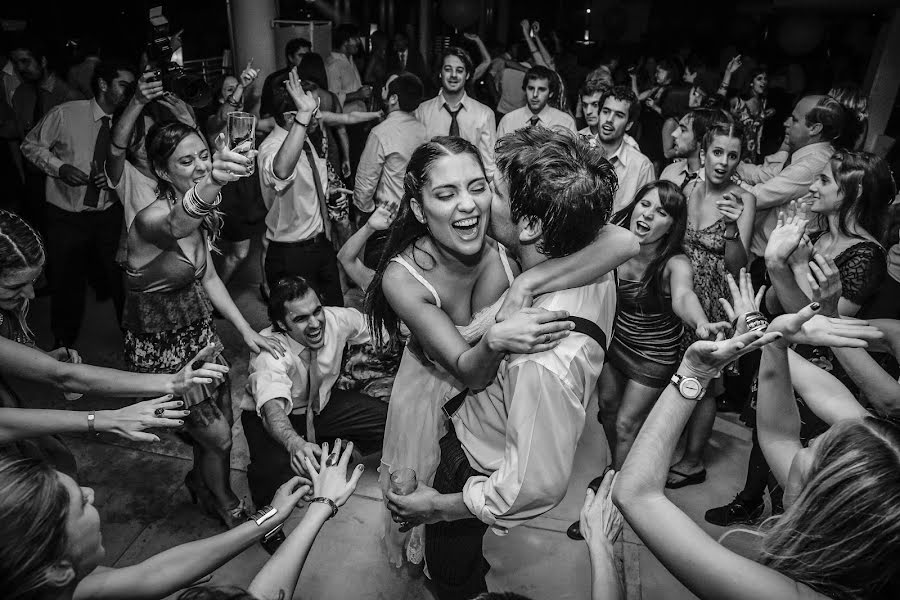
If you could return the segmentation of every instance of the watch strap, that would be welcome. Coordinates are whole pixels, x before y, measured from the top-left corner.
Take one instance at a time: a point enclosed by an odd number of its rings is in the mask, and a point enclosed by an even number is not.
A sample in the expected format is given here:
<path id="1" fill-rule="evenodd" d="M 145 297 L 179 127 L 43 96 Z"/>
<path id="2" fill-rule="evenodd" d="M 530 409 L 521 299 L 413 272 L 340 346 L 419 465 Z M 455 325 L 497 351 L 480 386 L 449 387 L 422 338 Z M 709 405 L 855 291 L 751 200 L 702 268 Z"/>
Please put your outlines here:
<path id="1" fill-rule="evenodd" d="M 696 377 L 691 377 L 682 375 L 676 372 L 672 376 L 670 380 L 673 386 L 675 386 L 681 396 L 686 399 L 696 401 L 701 399 L 705 393 L 706 389 Z M 697 383 L 699 391 L 696 397 L 687 396 L 682 390 L 682 384 L 685 379 L 691 379 Z"/>

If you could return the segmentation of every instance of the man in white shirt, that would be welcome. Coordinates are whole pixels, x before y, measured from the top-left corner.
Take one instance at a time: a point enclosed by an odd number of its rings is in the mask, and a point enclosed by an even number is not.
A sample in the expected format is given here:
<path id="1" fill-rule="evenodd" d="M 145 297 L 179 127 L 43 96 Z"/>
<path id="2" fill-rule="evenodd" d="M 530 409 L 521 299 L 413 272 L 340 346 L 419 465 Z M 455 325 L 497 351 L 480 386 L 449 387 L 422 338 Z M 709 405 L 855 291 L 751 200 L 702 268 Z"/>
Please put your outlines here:
<path id="1" fill-rule="evenodd" d="M 317 100 L 313 93 L 302 88 L 295 71 L 291 71 L 284 90 L 274 90 L 275 128 L 260 145 L 258 159 L 263 200 L 267 208 L 265 239 L 267 243 L 264 268 L 267 285 L 274 286 L 280 278 L 289 275 L 299 275 L 306 278 L 322 295 L 323 301 L 330 306 L 344 306 L 335 252 L 331 240 L 331 228 L 326 201 L 329 192 L 326 160 L 308 139 L 306 132 L 319 126 L 316 118 Z"/>
<path id="2" fill-rule="evenodd" d="M 445 50 L 441 58 L 441 70 L 439 74 L 441 89 L 436 97 L 421 103 L 414 114 L 425 126 L 428 139 L 438 136 L 452 135 L 462 137 L 474 145 L 479 151 L 489 179 L 493 177 L 494 165 L 494 148 L 496 137 L 495 117 L 491 109 L 467 95 L 465 89 L 466 84 L 472 75 L 473 63 L 467 52 L 459 47 L 451 46 Z"/>
<path id="3" fill-rule="evenodd" d="M 600 134 L 600 107 L 603 95 L 611 86 L 595 80 L 588 79 L 579 91 L 580 107 L 587 125 L 577 133 L 590 140 L 598 146 Z M 635 139 L 626 132 L 623 138 L 625 143 L 640 152 L 640 147 Z"/>
<path id="4" fill-rule="evenodd" d="M 546 67 L 538 65 L 530 68 L 525 74 L 522 85 L 526 96 L 526 105 L 507 113 L 500 121 L 497 132 L 498 138 L 524 127 L 539 125 L 548 128 L 559 126 L 576 132 L 575 120 L 568 114 L 552 107 L 548 104 L 551 99 L 557 97 L 559 93 L 559 83 L 553 72 Z"/>
<path id="5" fill-rule="evenodd" d="M 612 163 L 618 179 L 618 186 L 612 211 L 617 212 L 629 204 L 633 199 L 638 189 L 656 178 L 650 159 L 624 141 L 626 133 L 631 127 L 636 117 L 638 109 L 638 101 L 633 92 L 625 86 L 616 86 L 607 90 L 602 96 L 599 115 L 599 147 L 604 157 Z"/>
<path id="6" fill-rule="evenodd" d="M 453 426 L 440 442 L 441 458 L 432 488 L 420 482 L 416 491 L 404 497 L 387 492 L 388 508 L 404 526 L 426 523 L 426 560 L 440 600 L 462 600 L 486 591 L 482 538 L 489 526 L 499 535 L 554 508 L 565 496 L 573 464 L 575 449 L 584 427 L 586 408 L 595 392 L 606 350 L 603 339 L 610 340 L 616 303 L 615 281 L 610 273 L 591 285 L 543 295 L 533 305 L 550 310 L 563 310 L 592 322 L 592 335 L 573 333 L 553 350 L 530 355 L 510 355 L 500 366 L 496 379 L 486 390 L 489 398 L 476 402 L 458 396 L 444 406 Z M 491 215 L 491 235 L 515 252 L 524 270 L 588 246 L 607 222 L 616 178 L 609 164 L 575 134 L 541 128 L 527 128 L 500 140 L 497 151 L 496 193 Z M 586 197 L 579 190 L 599 190 Z"/>
<path id="7" fill-rule="evenodd" d="M 109 189 L 103 168 L 111 141 L 112 114 L 130 97 L 135 80 L 133 70 L 124 64 L 102 63 L 96 66 L 92 81 L 95 98 L 63 103 L 50 110 L 27 136 L 21 146 L 23 155 L 46 174 L 46 236 L 48 279 L 51 289 L 51 328 L 59 346 L 71 347 L 77 338 L 83 314 L 89 261 L 98 261 L 103 269 L 105 281 L 114 303 L 119 320 L 124 302 L 121 271 L 115 261 L 123 222 L 122 207 L 114 191 Z"/>
<path id="8" fill-rule="evenodd" d="M 313 288 L 301 277 L 292 276 L 283 279 L 273 286 L 267 307 L 271 325 L 260 333 L 265 336 L 277 338 L 287 351 L 279 359 L 270 353 L 251 354 L 245 391 L 241 403 L 241 419 L 249 449 L 248 481 L 254 503 L 258 507 L 268 504 L 278 487 L 295 474 L 306 474 L 305 457 L 317 467 L 321 454 L 320 444 L 339 438 L 350 441 L 366 455 L 381 450 L 387 413 L 387 403 L 353 390 L 342 390 L 334 387 L 340 373 L 343 354 L 347 345 L 366 343 L 370 338 L 365 315 L 354 309 L 323 306 Z"/>
<path id="9" fill-rule="evenodd" d="M 729 120 L 729 116 L 721 111 L 712 109 L 694 109 L 681 118 L 676 129 L 672 134 L 674 141 L 675 160 L 669 165 L 664 168 L 658 179 L 673 182 L 684 191 L 686 185 L 694 179 L 705 180 L 705 173 L 702 167 L 700 157 L 704 137 L 708 128 L 715 122 Z"/>
<path id="10" fill-rule="evenodd" d="M 329 90 L 337 95 L 345 112 L 362 111 L 367 110 L 365 102 L 371 97 L 372 90 L 371 86 L 362 85 L 360 74 L 352 58 L 359 52 L 360 44 L 358 28 L 350 24 L 343 24 L 335 28 L 332 34 L 333 52 L 324 60 L 328 81 Z"/>

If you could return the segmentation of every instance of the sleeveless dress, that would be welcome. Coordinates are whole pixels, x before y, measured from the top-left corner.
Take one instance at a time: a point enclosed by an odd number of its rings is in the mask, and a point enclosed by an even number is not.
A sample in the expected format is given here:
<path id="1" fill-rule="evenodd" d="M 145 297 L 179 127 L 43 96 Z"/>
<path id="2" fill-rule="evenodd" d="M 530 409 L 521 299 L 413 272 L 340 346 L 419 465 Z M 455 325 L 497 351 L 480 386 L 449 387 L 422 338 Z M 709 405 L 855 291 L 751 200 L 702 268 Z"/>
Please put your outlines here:
<path id="1" fill-rule="evenodd" d="M 650 387 L 665 387 L 678 366 L 680 359 L 679 344 L 684 328 L 681 320 L 672 309 L 670 295 L 658 296 L 640 282 L 619 278 L 617 290 L 618 301 L 614 324 L 614 333 L 606 359 L 629 379 Z"/>
<path id="2" fill-rule="evenodd" d="M 441 408 L 446 401 L 465 387 L 441 366 L 422 357 L 423 352 L 413 352 L 408 344 L 403 353 L 392 390 L 386 422 L 379 480 L 383 492 L 389 488 L 391 471 L 406 467 L 414 469 L 419 481 L 431 486 L 440 458 L 439 441 L 448 430 L 448 422 Z M 419 526 L 406 533 L 400 533 L 398 525 L 392 521 L 390 513 L 384 512 L 384 538 L 389 560 L 397 567 L 402 567 L 404 554 L 410 563 L 419 564 L 424 560 L 424 526 Z M 493 323 L 504 298 L 505 294 L 492 305 L 478 312 L 467 326 L 456 326 L 462 337 L 471 345 L 478 341 Z M 442 306 L 440 298 L 433 286 L 406 260 L 399 256 L 390 259 L 402 266 L 431 293 L 438 308 Z M 508 279 L 512 284 L 513 276 L 504 248 L 498 245 L 502 263 Z"/>
<path id="3" fill-rule="evenodd" d="M 727 285 L 725 262 L 725 241 L 724 236 L 726 225 L 725 220 L 721 218 L 708 226 L 697 230 L 689 221 L 683 244 L 683 251 L 690 261 L 693 271 L 693 284 L 695 292 L 707 317 L 710 322 L 727 321 L 727 317 L 719 301 L 720 298 L 730 299 L 730 291 Z M 682 351 L 698 339 L 693 330 L 685 329 L 682 339 Z"/>

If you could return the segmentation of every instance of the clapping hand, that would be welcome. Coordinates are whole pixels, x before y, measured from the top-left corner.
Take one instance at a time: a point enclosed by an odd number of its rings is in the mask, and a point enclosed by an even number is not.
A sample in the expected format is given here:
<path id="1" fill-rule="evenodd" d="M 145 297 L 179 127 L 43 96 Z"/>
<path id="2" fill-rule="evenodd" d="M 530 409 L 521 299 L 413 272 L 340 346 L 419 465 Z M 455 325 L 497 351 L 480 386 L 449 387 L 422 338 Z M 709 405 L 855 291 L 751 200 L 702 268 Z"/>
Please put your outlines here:
<path id="1" fill-rule="evenodd" d="M 809 221 L 808 212 L 808 207 L 805 203 L 798 206 L 797 201 L 792 201 L 787 210 L 779 212 L 776 226 L 771 235 L 765 251 L 765 258 L 767 263 L 780 264 L 785 264 L 788 258 L 800 244 L 806 231 L 806 227 Z"/>
<path id="2" fill-rule="evenodd" d="M 731 303 L 723 297 L 719 299 L 728 319 L 735 324 L 735 335 L 742 335 L 748 331 L 745 314 L 758 311 L 767 288 L 763 286 L 754 294 L 751 275 L 742 267 L 737 283 L 730 273 L 726 273 L 726 278 L 732 298 Z"/>
<path id="3" fill-rule="evenodd" d="M 830 317 L 839 317 L 838 305 L 842 294 L 842 287 L 839 269 L 832 258 L 817 253 L 809 264 L 809 270 L 806 274 L 807 280 L 810 286 L 813 300 L 822 304 L 821 314 Z"/>
<path id="4" fill-rule="evenodd" d="M 742 199 L 735 192 L 725 192 L 721 199 L 716 201 L 717 208 L 726 223 L 733 223 L 737 222 L 743 212 L 744 208 Z"/>
<path id="5" fill-rule="evenodd" d="M 783 335 L 783 344 L 803 344 L 817 346 L 864 348 L 868 346 L 868 340 L 875 340 L 883 338 L 883 333 L 875 327 L 869 326 L 867 321 L 852 319 L 831 318 L 820 315 L 821 303 L 815 302 L 800 310 L 798 313 L 781 315 L 772 321 L 767 331 Z"/>
<path id="6" fill-rule="evenodd" d="M 801 268 L 805 271 L 815 251 L 812 243 L 808 235 L 804 233 L 797 247 L 788 258 L 787 261 L 793 271 Z"/>

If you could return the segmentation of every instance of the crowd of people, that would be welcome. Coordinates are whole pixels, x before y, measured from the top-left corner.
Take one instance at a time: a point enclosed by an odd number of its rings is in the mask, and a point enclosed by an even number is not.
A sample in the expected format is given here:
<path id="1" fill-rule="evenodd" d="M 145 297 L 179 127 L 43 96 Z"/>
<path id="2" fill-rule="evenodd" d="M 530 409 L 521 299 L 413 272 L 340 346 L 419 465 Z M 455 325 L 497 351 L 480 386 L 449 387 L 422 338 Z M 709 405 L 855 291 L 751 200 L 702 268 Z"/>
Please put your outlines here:
<path id="1" fill-rule="evenodd" d="M 466 33 L 427 64 L 407 32 L 363 38 L 353 24 L 334 27 L 332 53 L 321 57 L 303 37 L 285 44 L 285 68 L 263 76 L 252 63 L 218 81 L 204 103 L 179 97 L 143 56 L 131 63 L 88 51 L 66 72 L 53 70 L 41 40 L 24 36 L 8 42 L 0 101 L 0 162 L 8 185 L 0 216 L 0 584 L 6 598 L 162 598 L 181 591 L 180 599 L 292 597 L 315 537 L 353 493 L 364 470 L 360 457 L 379 455 L 386 561 L 424 563 L 438 599 L 515 598 L 487 590 L 482 543 L 488 528 L 500 536 L 558 506 L 569 488 L 577 445 L 595 409 L 609 448 L 568 536 L 588 543 L 593 598 L 625 598 L 613 547 L 625 521 L 665 567 L 700 598 L 895 598 L 900 592 L 900 387 L 900 247 L 890 211 L 898 190 L 885 158 L 862 150 L 867 135 L 866 96 L 851 84 L 796 94 L 784 116 L 768 101 L 771 75 L 756 57 L 734 56 L 718 75 L 698 57 L 673 56 L 626 65 L 612 52 L 585 68 L 574 66 L 559 35 L 523 20 L 520 39 L 492 53 L 477 35 Z M 134 441 L 158 442 L 157 429 L 175 430 L 192 447 L 193 463 L 183 482 L 199 507 L 222 522 L 224 533 L 172 548 L 129 568 L 97 570 L 105 558 L 92 489 L 80 487 L 76 462 L 59 434 L 111 432 Z M 706 511 L 705 520 L 719 526 L 759 526 L 759 556 L 744 558 L 713 539 L 666 496 L 664 491 L 705 483 L 707 448 L 718 411 L 732 407 L 753 432 L 745 485 L 732 502 Z M 126 372 L 83 364 L 77 351 L 88 285 L 111 301 L 121 330 Z M 140 400 L 115 411 L 39 410 L 22 381 L 73 394 L 89 393 Z M 257 541 L 273 556 L 245 589 L 193 585 Z M 231 298 L 235 272 L 244 266 L 257 269 L 269 326 L 257 332 Z M 231 489 L 232 389 L 239 390 L 240 424 L 248 441 L 250 502 Z M 232 382 L 217 328 L 230 322 L 250 357 L 246 381 Z M 52 349 L 38 348 L 27 314 L 36 293 L 49 295 Z M 230 114 L 253 112 L 257 143 L 249 152 L 230 145 Z M 303 518 L 288 535 L 281 527 L 300 503 L 308 502 Z M 245 265 L 253 242 L 261 246 L 259 265 Z"/>

